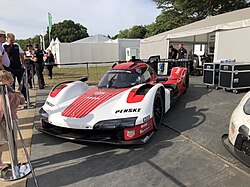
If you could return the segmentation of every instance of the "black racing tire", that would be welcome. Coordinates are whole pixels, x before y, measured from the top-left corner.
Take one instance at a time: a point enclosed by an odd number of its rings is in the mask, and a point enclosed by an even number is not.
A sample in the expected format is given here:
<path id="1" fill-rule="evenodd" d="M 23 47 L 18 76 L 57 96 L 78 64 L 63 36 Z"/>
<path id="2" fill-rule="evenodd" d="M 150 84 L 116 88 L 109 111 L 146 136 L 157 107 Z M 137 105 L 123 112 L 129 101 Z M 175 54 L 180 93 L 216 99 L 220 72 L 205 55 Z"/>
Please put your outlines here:
<path id="1" fill-rule="evenodd" d="M 157 131 L 160 127 L 163 119 L 164 112 L 163 101 L 160 93 L 158 92 L 157 92 L 154 99 L 153 110 L 153 121 L 154 127 Z"/>

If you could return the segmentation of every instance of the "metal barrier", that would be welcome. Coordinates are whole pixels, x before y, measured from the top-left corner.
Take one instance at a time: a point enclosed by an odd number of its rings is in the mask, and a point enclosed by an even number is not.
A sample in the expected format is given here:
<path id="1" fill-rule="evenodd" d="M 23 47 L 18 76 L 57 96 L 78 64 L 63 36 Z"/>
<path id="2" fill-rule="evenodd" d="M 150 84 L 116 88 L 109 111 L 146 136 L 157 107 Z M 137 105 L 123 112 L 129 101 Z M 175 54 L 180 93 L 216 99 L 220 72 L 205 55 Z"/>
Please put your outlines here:
<path id="1" fill-rule="evenodd" d="M 104 62 L 86 62 L 80 63 L 58 64 L 53 64 L 54 67 L 59 67 L 61 69 L 62 67 L 62 72 L 64 68 L 78 68 L 78 67 L 83 69 L 82 72 L 82 74 L 78 76 L 88 76 L 90 83 L 91 81 L 90 77 L 95 77 L 95 79 L 100 79 L 102 77 L 102 73 L 101 73 L 99 68 L 97 67 L 106 66 L 110 67 L 115 63 L 120 63 L 120 61 L 108 61 Z M 70 79 L 70 74 L 68 74 L 69 76 Z M 66 78 L 65 76 L 64 78 Z"/>
<path id="2" fill-rule="evenodd" d="M 19 128 L 17 123 L 13 120 L 10 106 L 8 85 L 0 85 L 0 90 L 2 98 L 3 108 L 4 118 L 6 126 L 7 137 L 11 164 L 7 166 L 0 170 L 0 179 L 5 180 L 17 180 L 27 176 L 31 171 L 36 186 L 38 187 L 38 183 L 36 179 L 35 173 L 32 167 L 30 159 Z M 22 146 L 24 150 L 28 163 L 19 163 L 18 160 L 17 150 L 17 146 L 15 138 L 15 134 L 16 130 L 18 132 L 21 140 Z"/>

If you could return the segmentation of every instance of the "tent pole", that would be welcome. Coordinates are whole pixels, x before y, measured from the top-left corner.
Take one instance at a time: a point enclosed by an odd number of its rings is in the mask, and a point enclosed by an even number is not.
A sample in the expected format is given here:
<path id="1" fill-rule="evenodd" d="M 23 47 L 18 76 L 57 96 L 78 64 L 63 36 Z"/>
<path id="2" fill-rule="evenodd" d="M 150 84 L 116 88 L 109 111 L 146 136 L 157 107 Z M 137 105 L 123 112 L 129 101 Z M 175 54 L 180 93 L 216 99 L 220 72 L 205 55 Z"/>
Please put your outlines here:
<path id="1" fill-rule="evenodd" d="M 194 34 L 193 46 L 193 50 L 192 59 L 194 62 L 194 56 L 195 46 L 196 40 L 196 36 Z"/>
<path id="2" fill-rule="evenodd" d="M 209 49 L 209 33 L 207 33 L 207 45 L 206 50 L 205 50 L 208 55 Z"/>
<path id="3" fill-rule="evenodd" d="M 170 39 L 167 39 L 166 42 L 166 51 L 167 55 L 166 53 L 166 59 L 170 58 L 169 57 L 169 49 Z"/>

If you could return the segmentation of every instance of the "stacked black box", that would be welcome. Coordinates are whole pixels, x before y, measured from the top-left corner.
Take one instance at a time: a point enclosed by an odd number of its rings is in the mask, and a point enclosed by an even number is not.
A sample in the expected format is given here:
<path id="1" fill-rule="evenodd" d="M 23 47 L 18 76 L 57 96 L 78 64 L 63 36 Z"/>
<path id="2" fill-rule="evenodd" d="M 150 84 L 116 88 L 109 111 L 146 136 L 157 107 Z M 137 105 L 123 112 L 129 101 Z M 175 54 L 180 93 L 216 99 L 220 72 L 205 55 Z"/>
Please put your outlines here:
<path id="1" fill-rule="evenodd" d="M 237 90 L 241 89 L 250 88 L 250 63 L 221 63 L 220 68 L 219 83 L 219 87 L 229 90 L 234 90 L 232 91 L 236 93 L 238 92 Z"/>
<path id="2" fill-rule="evenodd" d="M 203 72 L 203 83 L 208 86 L 215 86 L 216 88 L 218 87 L 219 71 L 220 64 L 218 63 L 204 63 Z"/>

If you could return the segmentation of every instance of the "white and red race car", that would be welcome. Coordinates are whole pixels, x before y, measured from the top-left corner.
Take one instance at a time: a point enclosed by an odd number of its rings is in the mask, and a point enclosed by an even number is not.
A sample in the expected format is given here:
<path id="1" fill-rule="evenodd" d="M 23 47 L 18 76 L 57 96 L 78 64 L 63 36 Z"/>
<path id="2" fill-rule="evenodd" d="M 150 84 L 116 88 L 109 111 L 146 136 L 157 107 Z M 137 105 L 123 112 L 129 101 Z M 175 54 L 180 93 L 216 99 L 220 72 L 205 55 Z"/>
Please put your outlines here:
<path id="1" fill-rule="evenodd" d="M 64 82 L 54 87 L 50 92 L 48 97 L 40 111 L 41 123 L 38 130 L 51 135 L 76 141 L 95 142 L 101 142 L 115 144 L 143 144 L 151 137 L 155 130 L 159 129 L 164 115 L 170 108 L 176 99 L 180 96 L 185 93 L 188 86 L 188 75 L 187 68 L 183 67 L 176 67 L 172 68 L 170 76 L 158 77 L 153 69 L 143 61 L 137 62 L 129 62 L 116 64 L 105 74 L 97 86 L 89 86 L 85 83 L 86 79 L 73 82 Z"/>
<path id="2" fill-rule="evenodd" d="M 242 99 L 238 105 L 235 109 L 231 117 L 229 127 L 229 134 L 224 134 L 222 137 L 222 141 L 227 150 L 238 159 L 243 163 L 250 167 L 250 92 L 248 92 Z"/>

